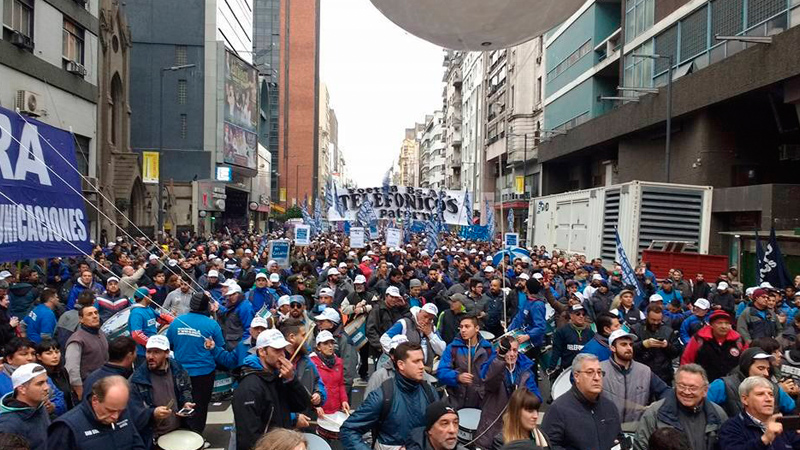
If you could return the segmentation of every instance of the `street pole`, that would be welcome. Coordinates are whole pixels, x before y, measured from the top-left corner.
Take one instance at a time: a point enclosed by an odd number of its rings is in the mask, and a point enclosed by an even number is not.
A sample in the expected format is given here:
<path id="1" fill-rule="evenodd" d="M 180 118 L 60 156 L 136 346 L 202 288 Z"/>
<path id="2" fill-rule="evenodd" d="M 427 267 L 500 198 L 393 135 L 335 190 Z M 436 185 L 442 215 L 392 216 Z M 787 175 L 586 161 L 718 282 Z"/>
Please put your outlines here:
<path id="1" fill-rule="evenodd" d="M 296 180 L 295 199 L 295 205 L 299 204 L 299 169 L 300 165 L 298 163 L 296 166 Z"/>
<path id="2" fill-rule="evenodd" d="M 160 98 L 159 121 L 159 148 L 158 171 L 158 191 L 157 200 L 158 204 L 157 217 L 157 231 L 164 233 L 163 232 L 164 228 L 163 205 L 163 175 L 162 171 L 163 147 L 163 122 L 164 102 L 163 87 L 164 75 L 167 69 L 162 69 L 160 72 L 160 83 L 159 94 Z M 158 235 L 154 237 L 158 240 Z"/>
<path id="3" fill-rule="evenodd" d="M 528 195 L 527 185 L 526 187 L 527 167 L 527 133 L 523 134 L 524 140 L 524 152 L 523 175 L 523 190 L 524 195 Z"/>
<path id="4" fill-rule="evenodd" d="M 669 55 L 668 59 L 669 63 L 667 91 L 667 107 L 666 130 L 665 159 L 665 179 L 668 184 L 670 181 L 670 169 L 671 147 L 671 132 L 672 110 L 672 95 L 673 73 L 673 56 Z"/>

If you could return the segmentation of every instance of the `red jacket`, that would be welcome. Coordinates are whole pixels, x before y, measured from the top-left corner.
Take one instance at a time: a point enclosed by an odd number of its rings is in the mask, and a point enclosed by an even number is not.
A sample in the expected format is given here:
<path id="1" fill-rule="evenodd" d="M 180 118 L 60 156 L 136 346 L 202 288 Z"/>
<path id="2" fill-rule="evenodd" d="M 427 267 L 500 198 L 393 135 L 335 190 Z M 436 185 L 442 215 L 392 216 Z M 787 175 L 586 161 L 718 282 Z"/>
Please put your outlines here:
<path id="1" fill-rule="evenodd" d="M 359 268 L 366 279 L 369 280 L 371 276 L 373 271 L 369 266 L 368 264 L 362 262 L 359 266 Z"/>
<path id="2" fill-rule="evenodd" d="M 695 363 L 698 352 L 702 346 L 701 341 L 712 341 L 713 337 L 711 329 L 711 325 L 706 325 L 695 334 L 686 346 L 680 360 L 680 365 L 691 363 Z M 721 344 L 731 342 L 738 352 L 734 355 L 732 352 L 731 358 L 738 358 L 740 352 L 748 348 L 747 344 L 742 341 L 739 333 L 731 329 L 726 336 L 724 340 Z"/>
<path id="3" fill-rule="evenodd" d="M 327 367 L 315 353 L 309 357 L 317 368 L 323 383 L 327 392 L 327 398 L 322 407 L 326 414 L 331 414 L 341 410 L 343 402 L 348 402 L 348 398 L 344 382 L 344 372 L 342 359 L 335 355 L 335 363 L 333 368 Z"/>

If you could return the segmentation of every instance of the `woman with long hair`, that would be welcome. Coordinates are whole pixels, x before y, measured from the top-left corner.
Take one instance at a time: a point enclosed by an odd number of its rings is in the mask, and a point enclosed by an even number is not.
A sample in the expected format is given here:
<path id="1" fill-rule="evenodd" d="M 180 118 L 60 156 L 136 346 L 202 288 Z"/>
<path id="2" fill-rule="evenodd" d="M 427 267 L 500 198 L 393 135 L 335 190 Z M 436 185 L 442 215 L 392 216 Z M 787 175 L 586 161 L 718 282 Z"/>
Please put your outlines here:
<path id="1" fill-rule="evenodd" d="M 254 450 L 307 450 L 307 442 L 302 433 L 293 430 L 285 429 L 276 429 L 267 433 L 260 438 L 254 447 Z"/>
<path id="2" fill-rule="evenodd" d="M 524 387 L 520 387 L 512 394 L 503 417 L 503 431 L 495 437 L 493 449 L 497 450 L 505 444 L 523 440 L 532 442 L 538 450 L 549 447 L 546 437 L 538 428 L 538 413 L 541 403 L 539 397 Z"/>

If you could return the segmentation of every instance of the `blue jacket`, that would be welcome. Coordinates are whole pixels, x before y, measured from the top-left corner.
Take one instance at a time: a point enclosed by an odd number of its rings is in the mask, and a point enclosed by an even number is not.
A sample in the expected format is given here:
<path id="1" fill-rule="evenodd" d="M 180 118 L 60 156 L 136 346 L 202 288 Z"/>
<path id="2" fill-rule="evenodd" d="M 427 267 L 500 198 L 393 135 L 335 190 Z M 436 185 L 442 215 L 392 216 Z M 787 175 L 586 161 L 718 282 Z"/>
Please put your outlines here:
<path id="1" fill-rule="evenodd" d="M 104 292 L 104 288 L 99 283 L 93 282 L 91 287 L 87 287 L 81 284 L 79 280 L 77 280 L 70 291 L 68 297 L 66 308 L 67 311 L 73 309 L 76 302 L 80 294 L 84 291 L 88 289 L 93 290 L 96 295 L 100 295 Z"/>
<path id="2" fill-rule="evenodd" d="M 0 396 L 5 395 L 13 391 L 13 384 L 9 375 L 7 375 L 5 371 L 0 371 Z"/>
<path id="3" fill-rule="evenodd" d="M 440 358 L 440 362 L 436 373 L 436 377 L 441 384 L 452 387 L 458 386 L 458 379 L 459 372 L 457 369 L 457 362 L 453 360 L 453 353 L 457 359 L 461 357 L 467 358 L 468 349 L 463 340 L 458 336 L 448 345 Z M 475 356 L 477 352 L 478 348 L 483 348 L 487 354 L 487 362 L 493 354 L 492 346 L 490 342 L 480 337 L 477 345 L 472 348 L 473 362 L 476 361 Z"/>
<path id="4" fill-rule="evenodd" d="M 707 399 L 720 406 L 724 407 L 727 400 L 727 391 L 725 386 L 725 382 L 722 378 L 718 378 L 710 383 L 707 394 Z M 795 402 L 779 385 L 778 387 L 779 395 L 778 406 L 781 413 L 786 414 L 792 414 L 795 408 Z"/>
<path id="5" fill-rule="evenodd" d="M 58 263 L 54 260 L 49 260 L 47 267 L 47 284 L 57 284 L 65 282 L 70 279 L 70 273 L 68 265 L 62 261 Z M 55 280 L 55 276 L 60 276 L 61 278 L 60 283 Z"/>
<path id="6" fill-rule="evenodd" d="M 157 316 L 156 312 L 150 307 L 139 306 L 139 304 L 133 306 L 130 311 L 128 323 L 128 331 L 132 336 L 136 331 L 140 331 L 148 337 L 155 335 L 158 331 Z M 137 342 L 137 356 L 144 356 L 146 352 L 145 347 Z"/>
<path id="7" fill-rule="evenodd" d="M 50 392 L 49 397 L 50 402 L 55 406 L 54 415 L 59 416 L 67 412 L 67 407 L 65 399 L 65 393 L 60 390 L 49 377 L 48 382 Z"/>
<path id="8" fill-rule="evenodd" d="M 529 299 L 518 312 L 511 324 L 509 330 L 523 329 L 530 338 L 531 345 L 536 346 L 542 346 L 547 325 L 546 318 L 546 308 L 544 299 L 540 298 Z"/>
<path id="9" fill-rule="evenodd" d="M 737 450 L 800 449 L 800 437 L 795 430 L 786 430 L 781 434 L 777 436 L 770 446 L 766 446 L 762 443 L 761 439 L 763 432 L 760 426 L 753 421 L 746 413 L 741 413 L 727 420 L 722 426 L 719 433 L 717 448 L 727 450 Z"/>
<path id="10" fill-rule="evenodd" d="M 31 450 L 47 450 L 47 428 L 50 424 L 50 419 L 45 407 L 41 403 L 36 409 L 17 401 L 10 393 L 3 396 L 0 400 L 0 432 L 19 435 L 29 442 Z"/>
<path id="11" fill-rule="evenodd" d="M 509 372 L 508 370 L 504 370 L 504 383 L 509 397 L 519 384 L 519 382 L 523 377 L 527 371 L 529 376 L 525 380 L 525 387 L 531 392 L 538 396 L 541 402 L 543 398 L 536 382 L 536 375 L 533 370 L 533 361 L 523 354 L 520 353 L 515 367 L 513 372 Z M 494 352 L 482 366 L 480 372 L 481 379 L 486 379 L 488 373 L 492 362 L 498 358 L 498 354 Z"/>
<path id="12" fill-rule="evenodd" d="M 608 338 L 602 336 L 598 333 L 596 333 L 593 338 L 585 345 L 581 351 L 581 353 L 588 353 L 597 356 L 598 360 L 602 362 L 610 358 L 611 354 L 610 348 L 608 346 Z"/>
<path id="13" fill-rule="evenodd" d="M 245 298 L 251 302 L 253 311 L 258 312 L 266 304 L 269 310 L 275 307 L 277 300 L 277 294 L 275 290 L 271 288 L 258 288 L 254 287 L 246 294 Z"/>
<path id="14" fill-rule="evenodd" d="M 219 304 L 218 317 L 224 330 L 223 334 L 226 342 L 232 343 L 235 338 L 236 342 L 231 347 L 235 347 L 236 343 L 249 339 L 250 335 L 250 325 L 254 315 L 253 305 L 245 299 L 241 299 L 237 304 L 230 308 L 221 303 Z"/>
<path id="15" fill-rule="evenodd" d="M 46 304 L 38 304 L 23 320 L 26 325 L 26 332 L 28 339 L 38 344 L 42 341 L 42 333 L 50 336 L 54 337 L 57 320 L 53 311 Z"/>
<path id="16" fill-rule="evenodd" d="M 383 444 L 400 446 L 405 444 L 413 429 L 425 425 L 425 412 L 428 405 L 434 401 L 438 400 L 438 395 L 435 390 L 431 389 L 434 399 L 428 399 L 422 384 L 407 379 L 398 374 L 394 378 L 395 386 L 390 410 L 388 416 L 392 418 L 379 423 L 383 400 L 383 388 L 376 389 L 370 393 L 358 409 L 345 421 L 340 430 L 340 440 L 345 448 L 349 450 L 370 450 L 370 446 L 363 441 L 362 436 L 367 432 L 378 426 L 378 441 Z"/>
<path id="17" fill-rule="evenodd" d="M 682 342 L 683 340 L 684 346 L 688 344 L 691 338 L 690 331 L 692 327 L 697 326 L 697 331 L 704 326 L 705 318 L 701 318 L 693 314 L 682 321 L 680 329 L 680 335 Z"/>
<path id="18" fill-rule="evenodd" d="M 127 410 L 122 413 L 114 426 L 105 425 L 97 421 L 90 406 L 90 402 L 81 402 L 77 407 L 60 417 L 49 426 L 47 436 L 48 450 L 142 450 L 146 448 L 129 415 Z"/>
<path id="19" fill-rule="evenodd" d="M 195 312 L 190 312 L 177 317 L 169 327 L 166 334 L 169 340 L 176 359 L 192 377 L 197 376 L 208 375 L 214 371 L 218 363 L 231 369 L 236 367 L 240 358 L 237 354 L 237 350 L 225 351 L 225 341 L 219 324 L 208 316 Z M 211 338 L 215 344 L 214 350 L 210 351 L 205 348 L 205 338 Z M 238 351 L 246 351 L 245 347 Z"/>

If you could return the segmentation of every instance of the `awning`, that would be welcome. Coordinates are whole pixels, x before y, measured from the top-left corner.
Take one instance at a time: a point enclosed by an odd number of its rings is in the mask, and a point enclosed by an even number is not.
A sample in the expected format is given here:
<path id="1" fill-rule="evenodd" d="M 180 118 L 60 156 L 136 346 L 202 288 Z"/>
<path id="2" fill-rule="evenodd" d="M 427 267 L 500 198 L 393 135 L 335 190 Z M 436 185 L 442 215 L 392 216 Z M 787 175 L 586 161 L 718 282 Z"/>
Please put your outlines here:
<path id="1" fill-rule="evenodd" d="M 282 207 L 275 203 L 272 203 L 271 206 L 272 210 L 274 210 L 280 213 L 285 213 L 286 211 L 286 209 Z"/>
<path id="2" fill-rule="evenodd" d="M 270 211 L 270 207 L 269 205 L 265 205 L 259 204 L 259 205 L 256 210 L 258 212 L 263 212 L 267 213 Z"/>

